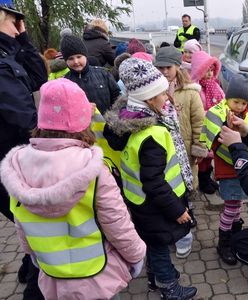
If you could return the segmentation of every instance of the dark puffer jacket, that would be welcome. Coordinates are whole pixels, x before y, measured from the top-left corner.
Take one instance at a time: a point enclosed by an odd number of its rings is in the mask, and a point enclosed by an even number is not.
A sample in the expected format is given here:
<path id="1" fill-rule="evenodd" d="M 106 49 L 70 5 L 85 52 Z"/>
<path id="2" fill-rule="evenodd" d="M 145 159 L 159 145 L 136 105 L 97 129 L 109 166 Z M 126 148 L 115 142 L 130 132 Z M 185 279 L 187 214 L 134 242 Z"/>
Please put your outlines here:
<path id="1" fill-rule="evenodd" d="M 90 29 L 86 29 L 83 35 L 83 39 L 88 51 L 88 56 L 90 61 L 93 56 L 96 60 L 97 58 L 98 64 L 99 66 L 103 66 L 107 63 L 112 66 L 114 65 L 115 53 L 114 49 L 112 48 L 107 35 L 99 30 L 92 28 Z"/>
<path id="2" fill-rule="evenodd" d="M 145 202 L 141 205 L 135 205 L 128 201 L 127 204 L 131 212 L 133 221 L 140 236 L 148 245 L 167 245 L 175 242 L 184 236 L 189 232 L 189 224 L 180 224 L 175 220 L 183 214 L 186 208 L 186 197 L 178 198 L 168 183 L 164 179 L 164 171 L 166 167 L 166 160 L 167 152 L 151 137 L 144 141 L 140 149 L 139 155 L 140 169 L 140 178 L 143 185 L 142 188 L 146 196 Z M 126 98 L 120 98 L 114 105 L 112 110 L 107 112 L 105 115 L 106 122 L 107 124 L 104 129 L 104 135 L 111 147 L 115 150 L 122 151 L 126 145 L 132 132 L 137 132 L 151 126 L 158 125 L 156 118 L 148 116 L 138 119 L 120 119 L 119 114 L 120 109 L 126 105 Z"/>
<path id="3" fill-rule="evenodd" d="M 101 67 L 91 66 L 87 63 L 87 64 L 81 73 L 76 72 L 72 70 L 64 76 L 68 79 L 78 84 L 85 92 L 87 96 L 89 101 L 95 103 L 101 114 L 104 114 L 107 109 L 113 104 L 120 94 L 120 90 L 112 75 Z"/>

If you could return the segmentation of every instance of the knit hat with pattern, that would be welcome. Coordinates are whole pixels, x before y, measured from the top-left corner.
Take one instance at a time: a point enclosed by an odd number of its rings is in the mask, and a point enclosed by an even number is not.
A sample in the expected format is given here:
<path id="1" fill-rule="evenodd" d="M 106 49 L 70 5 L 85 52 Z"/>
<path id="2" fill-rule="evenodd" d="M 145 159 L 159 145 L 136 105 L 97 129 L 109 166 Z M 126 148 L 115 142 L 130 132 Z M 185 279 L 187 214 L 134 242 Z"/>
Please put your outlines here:
<path id="1" fill-rule="evenodd" d="M 78 37 L 73 35 L 65 35 L 62 39 L 61 41 L 60 48 L 62 54 L 65 61 L 71 56 L 73 55 L 80 54 L 86 56 L 87 56 L 87 49 L 85 45 L 82 40 Z"/>
<path id="2" fill-rule="evenodd" d="M 248 78 L 245 74 L 237 73 L 239 74 L 234 74 L 231 78 L 230 82 L 229 82 L 226 94 L 226 99 L 234 98 L 237 99 L 242 99 L 246 101 L 248 101 Z"/>
<path id="3" fill-rule="evenodd" d="M 168 86 L 168 82 L 167 80 L 158 69 L 154 67 L 152 63 L 140 59 L 134 58 L 129 58 L 122 62 L 119 68 L 119 73 L 120 77 L 124 84 L 127 90 L 128 94 L 128 104 L 135 105 L 144 104 L 144 101 L 148 100 L 154 97 L 167 90 Z"/>
<path id="4" fill-rule="evenodd" d="M 75 83 L 70 80 L 63 78 L 58 78 L 60 79 L 51 80 L 42 85 L 40 90 L 41 94 L 40 104 L 38 114 L 38 128 L 42 129 L 55 130 L 60 130 L 65 131 L 71 133 L 80 132 L 84 130 L 89 127 L 91 120 L 91 111 L 92 107 L 88 100 L 86 95 L 84 91 Z"/>

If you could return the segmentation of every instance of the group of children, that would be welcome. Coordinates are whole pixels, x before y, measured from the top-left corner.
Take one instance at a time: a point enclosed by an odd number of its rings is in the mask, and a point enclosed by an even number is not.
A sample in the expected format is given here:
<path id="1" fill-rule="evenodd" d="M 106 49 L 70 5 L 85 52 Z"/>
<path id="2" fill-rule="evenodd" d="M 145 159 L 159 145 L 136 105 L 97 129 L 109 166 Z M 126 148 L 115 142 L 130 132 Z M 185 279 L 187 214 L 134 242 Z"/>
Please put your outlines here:
<path id="1" fill-rule="evenodd" d="M 179 247 L 188 243 L 186 257 L 190 252 L 192 237 L 189 229 L 196 225 L 191 202 L 197 192 L 198 181 L 204 181 L 216 190 L 218 186 L 211 178 L 213 155 L 215 167 L 215 176 L 219 183 L 220 194 L 225 204 L 220 220 L 218 252 L 225 263 L 236 264 L 236 258 L 231 250 L 230 239 L 234 233 L 241 230 L 240 207 L 245 195 L 238 180 L 225 140 L 225 131 L 220 134 L 223 125 L 237 131 L 244 127 L 238 125 L 241 119 L 246 121 L 248 97 L 247 79 L 241 75 L 235 75 L 231 80 L 225 97 L 217 81 L 220 65 L 219 61 L 202 50 L 198 42 L 190 41 L 196 51 L 182 54 L 173 46 L 162 47 L 157 52 L 154 62 L 135 57 L 128 57 L 119 65 L 119 76 L 126 90 L 125 94 L 117 99 L 118 87 L 104 69 L 89 66 L 87 60 L 87 49 L 79 38 L 71 35 L 62 39 L 61 52 L 70 70 L 64 78 L 49 81 L 42 86 L 37 128 L 33 130 L 29 145 L 24 145 L 13 148 L 1 163 L 1 180 L 11 196 L 11 210 L 15 217 L 16 227 L 24 250 L 31 255 L 33 262 L 40 267 L 39 286 L 46 300 L 87 299 L 118 299 L 118 294 L 132 278 L 137 277 L 141 271 L 145 254 L 150 290 L 160 289 L 162 299 L 176 299 L 185 300 L 193 298 L 198 291 L 194 286 L 184 287 L 179 284 L 180 273 L 175 269 L 170 257 L 169 245 L 177 243 L 177 257 L 185 257 Z M 104 166 L 102 150 L 94 144 L 100 132 L 92 130 L 91 123 L 96 111 L 90 102 L 94 102 L 104 116 L 99 122 L 106 122 L 103 134 L 119 161 L 124 202 L 119 188 L 108 168 Z M 188 60 L 185 69 L 182 65 L 182 59 Z"/>

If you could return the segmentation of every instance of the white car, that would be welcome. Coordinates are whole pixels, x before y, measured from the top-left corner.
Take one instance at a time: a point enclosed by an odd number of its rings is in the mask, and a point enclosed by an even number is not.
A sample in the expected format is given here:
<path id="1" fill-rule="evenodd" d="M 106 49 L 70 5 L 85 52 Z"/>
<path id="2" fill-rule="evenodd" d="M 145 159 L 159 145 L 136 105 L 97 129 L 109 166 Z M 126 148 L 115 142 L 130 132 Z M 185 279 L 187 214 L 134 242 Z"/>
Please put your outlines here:
<path id="1" fill-rule="evenodd" d="M 208 29 L 209 34 L 215 34 L 215 28 L 212 27 Z"/>

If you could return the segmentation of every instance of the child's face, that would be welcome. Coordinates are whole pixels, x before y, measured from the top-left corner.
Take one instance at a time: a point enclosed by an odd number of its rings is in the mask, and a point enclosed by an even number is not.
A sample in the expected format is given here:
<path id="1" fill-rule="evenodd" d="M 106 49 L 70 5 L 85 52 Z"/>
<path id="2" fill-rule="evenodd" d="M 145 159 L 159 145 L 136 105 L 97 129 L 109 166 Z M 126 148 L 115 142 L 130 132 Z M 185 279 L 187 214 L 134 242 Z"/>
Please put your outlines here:
<path id="1" fill-rule="evenodd" d="M 227 99 L 227 104 L 231 111 L 234 112 L 235 115 L 238 115 L 245 111 L 246 108 L 248 103 L 246 103 L 248 102 L 242 99 L 230 98 L 231 99 Z"/>
<path id="2" fill-rule="evenodd" d="M 192 52 L 188 50 L 184 50 L 184 55 L 183 53 L 184 61 L 185 61 L 189 63 L 191 63 L 192 57 L 193 52 L 192 54 Z"/>
<path id="3" fill-rule="evenodd" d="M 214 66 L 210 66 L 207 71 L 204 77 L 204 79 L 207 79 L 208 80 L 212 78 L 214 74 Z"/>
<path id="4" fill-rule="evenodd" d="M 84 68 L 85 67 L 87 62 L 87 58 L 83 55 L 81 54 L 77 54 L 69 57 L 66 62 L 69 68 L 72 69 L 77 72 L 81 72 Z"/>
<path id="5" fill-rule="evenodd" d="M 158 67 L 159 71 L 166 77 L 169 82 L 173 81 L 176 77 L 177 73 L 177 69 L 179 69 L 179 66 L 175 65 L 171 65 L 173 66 L 163 67 Z"/>
<path id="6" fill-rule="evenodd" d="M 162 108 L 164 107 L 165 103 L 168 99 L 168 97 L 166 91 L 163 91 L 163 92 L 149 100 L 147 102 L 150 108 L 157 113 L 160 112 L 161 112 Z"/>

